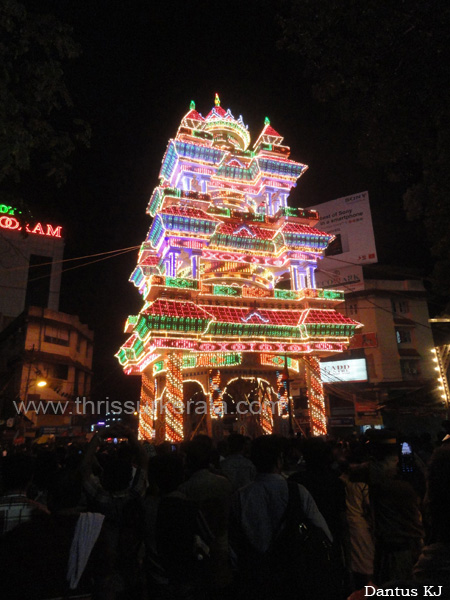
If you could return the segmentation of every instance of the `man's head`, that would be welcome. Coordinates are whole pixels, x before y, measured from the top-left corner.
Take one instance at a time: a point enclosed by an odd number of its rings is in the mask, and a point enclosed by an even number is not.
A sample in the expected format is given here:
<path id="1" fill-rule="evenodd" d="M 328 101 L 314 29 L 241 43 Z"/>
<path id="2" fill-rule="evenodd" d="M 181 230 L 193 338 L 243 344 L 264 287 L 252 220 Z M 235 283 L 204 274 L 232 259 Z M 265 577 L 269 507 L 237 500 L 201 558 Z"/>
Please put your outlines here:
<path id="1" fill-rule="evenodd" d="M 188 467 L 193 471 L 195 471 L 208 468 L 211 462 L 212 444 L 211 438 L 206 435 L 197 435 L 189 443 L 186 447 L 186 454 Z"/>
<path id="2" fill-rule="evenodd" d="M 304 441 L 302 448 L 303 456 L 308 470 L 320 470 L 325 469 L 330 466 L 333 460 L 333 456 L 331 447 L 324 439 L 315 437 Z"/>
<path id="3" fill-rule="evenodd" d="M 148 467 L 148 478 L 150 484 L 155 483 L 161 495 L 170 493 L 176 490 L 183 481 L 184 471 L 182 458 L 172 453 L 153 457 L 149 460 Z"/>
<path id="4" fill-rule="evenodd" d="M 283 460 L 283 456 L 281 440 L 278 436 L 272 435 L 266 435 L 258 438 L 253 441 L 251 452 L 251 459 L 259 473 L 280 473 L 281 471 Z"/>
<path id="5" fill-rule="evenodd" d="M 228 447 L 230 454 L 243 454 L 247 442 L 245 437 L 241 434 L 237 433 L 231 433 L 228 438 Z"/>

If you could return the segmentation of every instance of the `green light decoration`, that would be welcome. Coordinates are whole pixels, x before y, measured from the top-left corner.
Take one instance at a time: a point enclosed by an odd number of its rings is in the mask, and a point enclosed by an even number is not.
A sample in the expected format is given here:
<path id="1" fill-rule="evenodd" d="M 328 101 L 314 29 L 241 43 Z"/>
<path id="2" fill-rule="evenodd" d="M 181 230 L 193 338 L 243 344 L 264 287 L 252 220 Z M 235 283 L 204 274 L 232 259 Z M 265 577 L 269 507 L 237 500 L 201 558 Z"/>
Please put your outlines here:
<path id="1" fill-rule="evenodd" d="M 297 216 L 298 210 L 297 208 L 293 207 L 284 207 L 282 210 L 284 216 L 293 216 L 293 217 Z"/>
<path id="2" fill-rule="evenodd" d="M 126 321 L 127 325 L 131 325 L 135 326 L 137 324 L 139 317 L 139 315 L 129 315 L 129 316 Z"/>
<path id="3" fill-rule="evenodd" d="M 204 367 L 209 368 L 213 367 L 238 366 L 242 363 L 242 353 L 222 353 L 203 354 L 199 355 L 191 354 L 186 354 L 183 356 L 182 369 L 188 369 Z M 153 363 L 153 375 L 164 372 L 166 369 L 165 360 L 161 360 Z M 119 359 L 120 361 L 120 353 L 118 353 Z"/>
<path id="4" fill-rule="evenodd" d="M 344 300 L 344 292 L 335 290 L 320 289 L 316 289 L 315 292 L 317 298 L 321 298 L 329 300 Z"/>
<path id="5" fill-rule="evenodd" d="M 218 93 L 216 93 L 215 96 L 215 101 L 214 99 L 215 105 L 216 107 L 220 107 L 220 99 Z"/>
<path id="6" fill-rule="evenodd" d="M 228 286 L 220 285 L 213 285 L 213 295 L 222 296 L 234 296 L 238 297 L 242 296 L 242 289 L 237 287 Z"/>
<path id="7" fill-rule="evenodd" d="M 353 325 L 323 324 L 319 324 L 306 324 L 306 328 L 308 335 L 313 336 L 330 337 L 348 337 L 353 335 L 355 330 L 355 326 Z"/>
<path id="8" fill-rule="evenodd" d="M 323 297 L 327 299 L 338 300 L 344 300 L 344 292 L 340 291 L 330 290 L 323 290 Z"/>
<path id="9" fill-rule="evenodd" d="M 242 353 L 226 353 L 228 354 L 221 353 L 213 354 L 207 357 L 208 361 L 211 366 L 239 366 L 242 362 Z M 205 360 L 201 358 L 200 359 L 201 362 L 205 362 Z"/>
<path id="10" fill-rule="evenodd" d="M 181 317 L 161 315 L 141 315 L 141 318 L 135 330 L 141 340 L 145 340 L 151 331 L 158 331 L 177 332 L 199 334 L 204 332 L 209 324 L 209 320 L 186 317 Z"/>
<path id="11" fill-rule="evenodd" d="M 271 241 L 263 240 L 256 238 L 240 237 L 236 235 L 232 235 L 216 233 L 211 237 L 210 244 L 212 246 L 222 247 L 228 249 L 248 250 L 262 252 L 274 253 L 275 247 Z"/>
<path id="12" fill-rule="evenodd" d="M 135 359 L 138 359 L 144 352 L 145 348 L 144 344 L 141 340 L 137 339 L 134 344 L 133 349 L 135 357 Z"/>
<path id="13" fill-rule="evenodd" d="M 11 215 L 20 214 L 23 212 L 16 208 L 8 205 L 2 204 L 0 204 L 0 214 L 7 215 Z"/>
<path id="14" fill-rule="evenodd" d="M 190 104 L 190 108 L 191 112 L 193 109 L 194 111 L 196 107 L 195 102 L 194 100 L 191 100 Z"/>
<path id="15" fill-rule="evenodd" d="M 195 368 L 197 365 L 197 356 L 192 354 L 193 355 L 184 355 L 183 358 L 182 368 L 185 369 Z"/>
<path id="16" fill-rule="evenodd" d="M 264 120 L 264 124 L 267 126 L 268 125 L 270 125 L 270 119 L 266 116 Z"/>
<path id="17" fill-rule="evenodd" d="M 209 214 L 225 216 L 226 217 L 230 217 L 231 215 L 231 210 L 227 208 L 210 206 L 211 207 L 208 207 L 207 211 Z"/>
<path id="18" fill-rule="evenodd" d="M 212 322 L 207 331 L 208 334 L 222 336 L 228 336 L 270 338 L 276 338 L 285 339 L 287 338 L 298 339 L 302 337 L 299 327 L 270 325 L 264 324 L 255 324 Z"/>
<path id="19" fill-rule="evenodd" d="M 169 287 L 176 288 L 187 289 L 191 289 L 195 290 L 199 288 L 199 283 L 197 280 L 184 278 L 165 277 L 165 285 Z"/>
<path id="20" fill-rule="evenodd" d="M 160 361 L 158 361 L 153 364 L 153 373 L 155 376 L 155 374 L 164 370 L 164 361 L 162 360 Z"/>
<path id="21" fill-rule="evenodd" d="M 274 297 L 280 299 L 295 300 L 299 297 L 297 291 L 291 290 L 283 290 L 275 289 L 274 292 Z"/>

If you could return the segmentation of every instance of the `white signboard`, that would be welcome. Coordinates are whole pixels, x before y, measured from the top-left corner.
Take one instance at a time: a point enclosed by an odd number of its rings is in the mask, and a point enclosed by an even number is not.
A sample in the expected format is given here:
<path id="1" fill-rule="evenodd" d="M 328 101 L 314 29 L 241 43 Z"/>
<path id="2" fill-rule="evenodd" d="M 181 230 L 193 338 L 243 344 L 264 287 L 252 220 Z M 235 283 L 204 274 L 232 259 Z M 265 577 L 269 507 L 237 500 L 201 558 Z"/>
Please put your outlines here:
<path id="1" fill-rule="evenodd" d="M 309 207 L 319 212 L 320 220 L 316 227 L 321 230 L 336 236 L 335 240 L 331 243 L 319 268 L 336 268 L 348 266 L 352 264 L 365 264 L 377 262 L 377 257 L 368 192 L 364 192 Z"/>
<path id="2" fill-rule="evenodd" d="M 315 281 L 318 288 L 330 289 L 334 288 L 345 291 L 355 291 L 364 289 L 363 267 L 358 265 L 350 266 L 343 266 L 337 269 L 336 268 L 323 270 L 320 268 L 323 263 L 319 263 L 319 268 L 315 273 Z"/>
<path id="3" fill-rule="evenodd" d="M 321 362 L 320 365 L 322 382 L 326 383 L 337 383 L 353 381 L 367 381 L 368 379 L 367 374 L 366 361 L 363 357 L 362 359 L 351 359 L 339 361 Z"/>

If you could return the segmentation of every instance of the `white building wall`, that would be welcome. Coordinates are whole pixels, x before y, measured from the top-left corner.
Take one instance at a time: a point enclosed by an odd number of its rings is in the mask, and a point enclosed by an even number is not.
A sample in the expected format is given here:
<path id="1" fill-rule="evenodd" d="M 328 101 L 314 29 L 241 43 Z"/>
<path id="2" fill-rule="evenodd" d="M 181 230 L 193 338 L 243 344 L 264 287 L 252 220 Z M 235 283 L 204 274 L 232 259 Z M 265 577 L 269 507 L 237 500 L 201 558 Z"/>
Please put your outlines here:
<path id="1" fill-rule="evenodd" d="M 59 310 L 59 300 L 64 242 L 62 238 L 29 233 L 25 238 L 20 231 L 1 229 L 0 242 L 0 255 L 1 259 L 0 278 L 0 315 L 11 320 L 19 315 L 25 309 L 25 302 L 30 258 L 32 254 L 43 256 L 49 256 L 53 262 L 51 272 L 49 296 L 47 306 L 53 310 Z M 39 269 L 36 269 L 36 276 L 39 276 Z"/>

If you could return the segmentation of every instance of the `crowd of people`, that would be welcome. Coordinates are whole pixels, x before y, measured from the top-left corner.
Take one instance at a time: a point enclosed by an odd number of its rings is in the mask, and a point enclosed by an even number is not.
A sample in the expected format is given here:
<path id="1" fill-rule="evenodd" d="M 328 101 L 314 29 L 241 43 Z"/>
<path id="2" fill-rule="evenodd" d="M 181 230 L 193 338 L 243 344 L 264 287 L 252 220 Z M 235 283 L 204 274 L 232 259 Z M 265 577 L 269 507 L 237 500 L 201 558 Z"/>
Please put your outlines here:
<path id="1" fill-rule="evenodd" d="M 442 599 L 450 594 L 450 440 L 434 444 L 429 436 L 401 441 L 391 432 L 370 432 L 361 438 L 342 441 L 265 436 L 252 440 L 234 432 L 216 445 L 204 434 L 177 445 L 166 442 L 158 446 L 140 442 L 130 430 L 118 426 L 107 434 L 118 439 L 108 443 L 97 432 L 87 445 L 72 444 L 28 450 L 17 448 L 1 458 L 0 478 L 0 597 L 6 600 L 94 599 L 107 600 L 275 599 L 280 598 L 338 600 L 350 597 L 383 595 L 386 590 L 440 589 Z"/>

